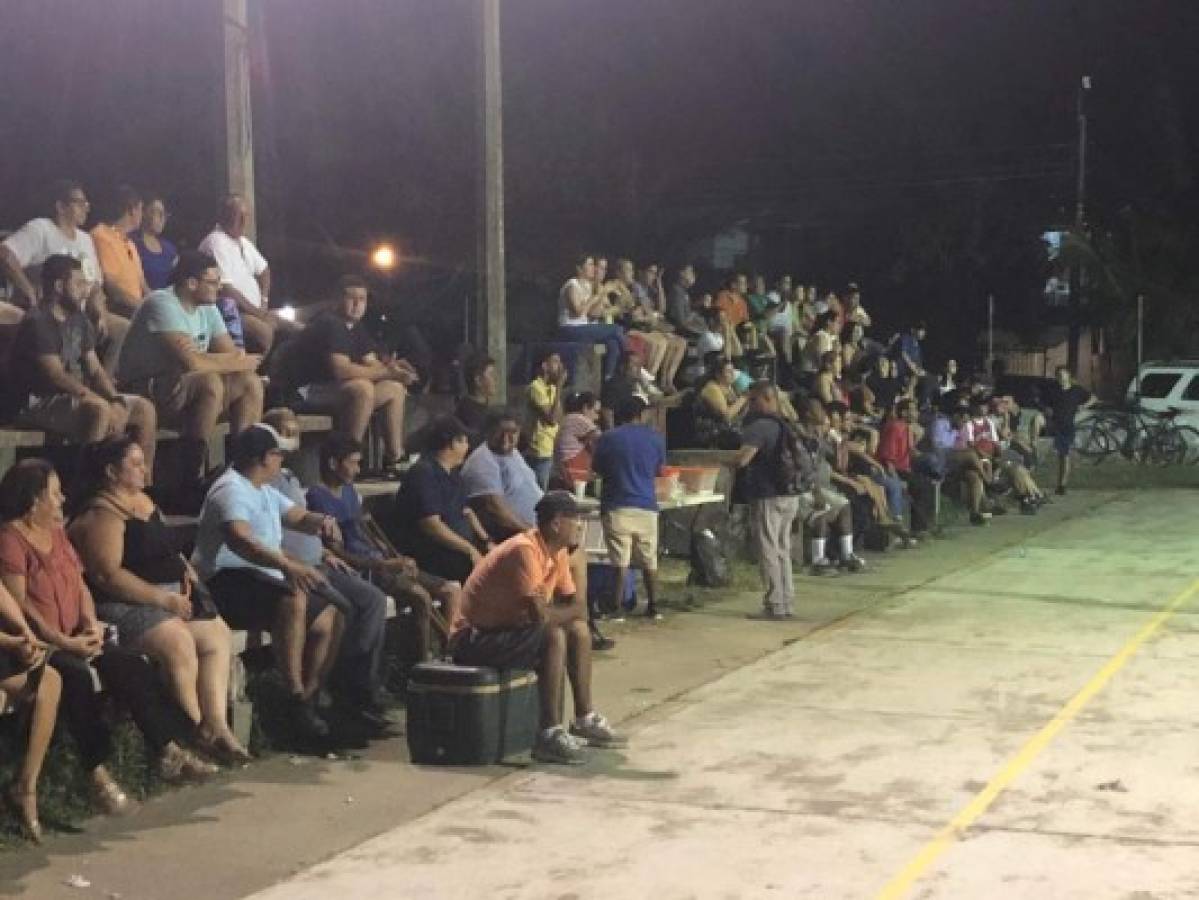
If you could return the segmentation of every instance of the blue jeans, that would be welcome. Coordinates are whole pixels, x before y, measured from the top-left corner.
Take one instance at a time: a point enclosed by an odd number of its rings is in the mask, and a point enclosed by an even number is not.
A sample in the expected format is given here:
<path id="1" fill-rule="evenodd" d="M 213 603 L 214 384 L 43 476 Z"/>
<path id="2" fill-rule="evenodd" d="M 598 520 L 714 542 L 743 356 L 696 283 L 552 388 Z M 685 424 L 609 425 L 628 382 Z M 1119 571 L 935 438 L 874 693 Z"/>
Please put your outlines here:
<path id="1" fill-rule="evenodd" d="M 904 480 L 885 473 L 874 473 L 871 478 L 882 486 L 892 515 L 895 519 L 900 519 L 904 516 L 906 504 Z"/>
<path id="2" fill-rule="evenodd" d="M 587 325 L 559 325 L 559 339 L 567 341 L 581 343 L 602 344 L 606 350 L 603 365 L 603 374 L 605 381 L 616 373 L 623 354 L 623 329 L 618 325 L 591 324 Z"/>
<path id="3" fill-rule="evenodd" d="M 546 490 L 551 472 L 553 457 L 542 458 L 529 455 L 526 460 L 535 475 L 538 484 L 542 491 Z"/>

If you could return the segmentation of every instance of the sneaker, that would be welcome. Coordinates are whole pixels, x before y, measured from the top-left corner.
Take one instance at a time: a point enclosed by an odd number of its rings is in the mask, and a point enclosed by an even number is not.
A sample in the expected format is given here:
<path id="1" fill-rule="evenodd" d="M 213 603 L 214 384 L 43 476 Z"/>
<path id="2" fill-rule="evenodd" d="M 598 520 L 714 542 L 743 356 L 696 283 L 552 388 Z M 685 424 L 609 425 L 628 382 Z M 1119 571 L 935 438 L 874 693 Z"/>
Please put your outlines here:
<path id="1" fill-rule="evenodd" d="M 582 720 L 576 720 L 570 724 L 569 735 L 581 740 L 588 746 L 603 748 L 620 747 L 627 745 L 627 739 L 612 729 L 605 717 L 597 713 L 593 712 Z"/>
<path id="2" fill-rule="evenodd" d="M 1065 485 L 1057 487 L 1055 492 L 1057 496 L 1065 496 L 1067 493 L 1067 489 Z"/>
<path id="3" fill-rule="evenodd" d="M 813 561 L 810 567 L 810 573 L 814 576 L 835 576 L 839 573 L 836 566 L 828 557 Z"/>
<path id="4" fill-rule="evenodd" d="M 1020 510 L 1021 514 L 1030 516 L 1037 514 L 1039 505 L 1033 498 L 1024 498 L 1020 504 Z"/>
<path id="5" fill-rule="evenodd" d="M 846 558 L 841 561 L 841 568 L 850 573 L 861 573 L 866 567 L 866 561 L 861 557 L 855 554 L 851 554 Z"/>
<path id="6" fill-rule="evenodd" d="M 970 523 L 974 526 L 984 526 L 988 524 L 991 517 L 989 513 L 972 513 L 970 517 Z"/>
<path id="7" fill-rule="evenodd" d="M 543 732 L 539 734 L 534 744 L 532 756 L 535 761 L 546 763 L 568 765 L 582 765 L 585 761 L 585 756 L 578 744 L 561 726 L 557 726 L 548 733 Z"/>
<path id="8" fill-rule="evenodd" d="M 1007 508 L 997 503 L 992 505 L 989 511 L 991 515 L 998 516 L 1006 515 L 1008 512 Z"/>
<path id="9" fill-rule="evenodd" d="M 644 612 L 644 617 L 651 620 L 662 620 L 663 616 L 656 606 L 651 604 L 647 606 Z"/>
<path id="10" fill-rule="evenodd" d="M 591 648 L 592 652 L 601 653 L 616 646 L 616 641 L 610 638 L 606 638 L 600 633 L 598 628 L 591 628 Z"/>
<path id="11" fill-rule="evenodd" d="M 795 619 L 795 614 L 790 611 L 779 611 L 764 608 L 764 609 L 751 613 L 747 614 L 746 618 L 757 621 L 790 621 Z"/>
<path id="12" fill-rule="evenodd" d="M 326 738 L 329 734 L 329 725 L 318 715 L 314 703 L 297 695 L 291 698 L 292 712 L 290 719 L 294 727 L 304 736 L 308 738 Z"/>

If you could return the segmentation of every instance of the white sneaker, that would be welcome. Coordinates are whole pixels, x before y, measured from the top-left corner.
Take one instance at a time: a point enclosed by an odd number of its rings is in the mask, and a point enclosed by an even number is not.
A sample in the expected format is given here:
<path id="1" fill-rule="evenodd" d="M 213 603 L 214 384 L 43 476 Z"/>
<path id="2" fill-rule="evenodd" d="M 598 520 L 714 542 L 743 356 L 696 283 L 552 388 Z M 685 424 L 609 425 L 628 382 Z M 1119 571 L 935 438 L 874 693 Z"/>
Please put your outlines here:
<path id="1" fill-rule="evenodd" d="M 547 733 L 543 732 L 537 736 L 532 752 L 533 759 L 540 762 L 567 765 L 582 765 L 585 761 L 585 756 L 579 744 L 559 725 Z"/>
<path id="2" fill-rule="evenodd" d="M 826 557 L 813 561 L 810 567 L 810 573 L 814 576 L 836 576 L 838 572 L 837 566 L 830 560 Z"/>
<path id="3" fill-rule="evenodd" d="M 576 719 L 570 726 L 570 734 L 585 741 L 587 745 L 597 747 L 618 747 L 627 745 L 627 740 L 613 729 L 602 715 L 594 712 L 581 720 Z"/>

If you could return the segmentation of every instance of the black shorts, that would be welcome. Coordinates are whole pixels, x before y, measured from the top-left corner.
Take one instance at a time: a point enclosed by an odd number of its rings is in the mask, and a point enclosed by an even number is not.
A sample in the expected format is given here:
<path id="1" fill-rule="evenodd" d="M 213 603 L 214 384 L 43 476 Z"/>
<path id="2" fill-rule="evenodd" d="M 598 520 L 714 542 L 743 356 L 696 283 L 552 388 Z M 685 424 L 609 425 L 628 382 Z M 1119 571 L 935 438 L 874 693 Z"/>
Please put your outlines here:
<path id="1" fill-rule="evenodd" d="M 218 611 L 232 630 L 268 631 L 276 625 L 279 605 L 292 593 L 292 589 L 284 582 L 253 569 L 245 568 L 223 569 L 206 582 Z M 310 592 L 308 596 L 306 622 L 311 623 L 328 605 L 328 601 L 317 592 Z"/>
<path id="2" fill-rule="evenodd" d="M 449 648 L 455 664 L 469 666 L 485 666 L 500 669 L 539 669 L 544 652 L 546 633 L 545 626 L 540 623 L 519 628 L 507 629 L 482 629 L 469 627 L 454 634 L 451 639 Z"/>

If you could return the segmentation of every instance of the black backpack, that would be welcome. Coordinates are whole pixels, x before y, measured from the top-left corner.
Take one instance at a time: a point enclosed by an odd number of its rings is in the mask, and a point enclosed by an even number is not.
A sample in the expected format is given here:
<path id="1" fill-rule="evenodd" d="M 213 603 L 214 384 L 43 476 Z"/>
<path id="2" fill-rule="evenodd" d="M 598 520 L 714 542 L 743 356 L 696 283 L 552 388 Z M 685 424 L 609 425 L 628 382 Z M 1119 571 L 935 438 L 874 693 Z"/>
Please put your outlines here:
<path id="1" fill-rule="evenodd" d="M 767 417 L 779 426 L 780 436 L 774 458 L 770 464 L 770 473 L 776 490 L 780 496 L 793 496 L 812 491 L 814 484 L 814 465 L 812 454 L 794 425 L 781 417 L 772 415 Z"/>

